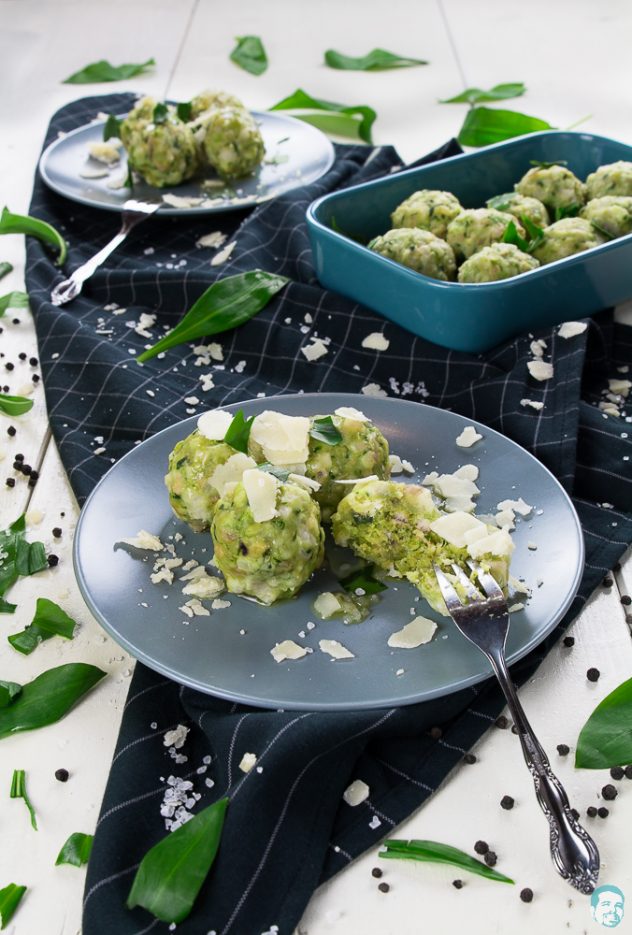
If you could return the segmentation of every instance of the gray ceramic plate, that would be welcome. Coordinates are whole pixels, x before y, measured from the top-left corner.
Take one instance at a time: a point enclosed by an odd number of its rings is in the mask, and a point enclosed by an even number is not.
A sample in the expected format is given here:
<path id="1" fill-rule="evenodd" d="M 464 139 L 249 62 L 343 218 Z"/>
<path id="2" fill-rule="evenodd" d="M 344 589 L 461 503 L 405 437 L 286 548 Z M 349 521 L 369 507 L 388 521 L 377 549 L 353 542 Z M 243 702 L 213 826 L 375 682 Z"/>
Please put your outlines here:
<path id="1" fill-rule="evenodd" d="M 330 572 L 320 571 L 296 599 L 267 608 L 230 594 L 231 607 L 188 620 L 178 608 L 184 601 L 180 586 L 154 585 L 149 580 L 154 553 L 139 552 L 116 543 L 144 528 L 166 540 L 180 532 L 187 543 L 178 542 L 178 554 L 207 560 L 213 551 L 210 535 L 196 535 L 172 516 L 163 481 L 168 456 L 176 442 L 196 428 L 195 416 L 154 435 L 119 461 L 99 483 L 82 510 L 75 537 L 74 560 L 81 591 L 95 617 L 119 644 L 152 668 L 184 684 L 227 699 L 263 707 L 331 710 L 402 705 L 446 695 L 490 676 L 485 658 L 459 634 L 450 620 L 433 613 L 410 584 L 394 580 L 366 622 L 346 626 L 339 620 L 319 621 L 311 608 L 316 595 L 336 584 Z M 240 405 L 248 415 L 272 408 L 297 416 L 329 412 L 342 405 L 360 407 L 384 432 L 394 453 L 410 460 L 417 469 L 416 482 L 432 469 L 447 473 L 468 462 L 480 467 L 478 512 L 493 511 L 499 499 L 522 497 L 541 512 L 517 524 L 512 572 L 530 582 L 534 593 L 526 609 L 512 615 L 507 649 L 510 663 L 525 655 L 550 632 L 568 608 L 577 589 L 583 566 L 583 542 L 579 521 L 569 499 L 554 477 L 530 454 L 497 432 L 452 413 L 404 400 L 367 398 L 349 394 L 308 394 L 254 400 Z M 432 642 L 412 651 L 387 647 L 388 636 L 411 619 L 410 610 L 435 618 L 440 626 Z M 314 652 L 295 662 L 275 663 L 269 649 L 287 638 L 314 648 Z M 337 639 L 356 655 L 353 659 L 335 662 L 318 650 L 319 639 Z M 484 438 L 470 449 L 459 448 L 454 441 L 466 424 L 475 424 Z M 305 629 L 309 620 L 317 624 L 312 630 Z"/>
<path id="2" fill-rule="evenodd" d="M 203 191 L 199 178 L 172 188 L 158 189 L 142 181 L 134 185 L 133 197 L 140 199 L 153 199 L 167 193 L 181 197 L 205 197 L 210 203 L 192 207 L 161 207 L 160 214 L 173 215 L 209 214 L 233 209 L 250 207 L 278 196 L 299 186 L 311 183 L 328 171 L 334 160 L 333 145 L 323 133 L 307 123 L 276 112 L 252 112 L 261 129 L 266 149 L 266 160 L 254 175 L 236 181 L 231 189 Z M 113 189 L 107 186 L 109 181 L 127 177 L 127 163 L 123 149 L 121 163 L 111 170 L 107 177 L 95 179 L 82 178 L 81 173 L 87 168 L 95 169 L 104 167 L 88 157 L 90 144 L 102 141 L 104 120 L 97 120 L 79 128 L 56 140 L 42 154 L 39 169 L 44 182 L 57 193 L 81 204 L 121 212 L 124 201 L 132 195 L 129 188 Z M 210 169 L 209 178 L 217 179 Z"/>

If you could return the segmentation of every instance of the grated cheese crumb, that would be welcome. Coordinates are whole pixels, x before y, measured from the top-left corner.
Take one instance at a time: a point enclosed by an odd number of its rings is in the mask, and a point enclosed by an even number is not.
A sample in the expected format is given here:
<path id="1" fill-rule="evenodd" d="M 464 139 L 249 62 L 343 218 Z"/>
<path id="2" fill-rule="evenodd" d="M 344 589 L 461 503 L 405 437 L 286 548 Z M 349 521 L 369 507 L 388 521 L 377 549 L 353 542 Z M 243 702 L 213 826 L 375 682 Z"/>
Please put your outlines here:
<path id="1" fill-rule="evenodd" d="M 356 807 L 367 799 L 370 793 L 370 788 L 363 780 L 355 780 L 347 787 L 343 793 L 343 799 L 345 803 L 352 807 Z"/>
<path id="2" fill-rule="evenodd" d="M 292 640 L 284 640 L 273 647 L 270 652 L 276 662 L 280 663 L 286 660 L 294 660 L 299 659 L 308 654 L 308 648 L 301 646 Z"/>
<path id="3" fill-rule="evenodd" d="M 253 768 L 257 762 L 257 756 L 252 753 L 245 753 L 242 758 L 239 764 L 239 769 L 245 773 L 249 773 Z"/>
<path id="4" fill-rule="evenodd" d="M 140 530 L 135 537 L 129 537 L 120 539 L 119 541 L 138 549 L 158 552 L 164 550 L 164 545 L 158 537 L 144 530 Z"/>
<path id="5" fill-rule="evenodd" d="M 466 426 L 456 439 L 456 443 L 459 447 L 468 448 L 475 444 L 477 442 L 482 439 L 483 436 L 477 432 L 473 426 Z"/>
<path id="6" fill-rule="evenodd" d="M 554 374 L 553 364 L 539 360 L 532 360 L 527 362 L 527 367 L 532 377 L 538 381 L 545 381 L 552 378 Z"/>
<path id="7" fill-rule="evenodd" d="M 319 640 L 319 647 L 322 652 L 331 656 L 333 661 L 354 658 L 355 658 L 353 653 L 352 653 L 338 641 L 327 639 Z"/>
<path id="8" fill-rule="evenodd" d="M 375 398 L 386 398 L 388 394 L 376 383 L 370 383 L 361 388 L 361 393 L 367 396 Z"/>
<path id="9" fill-rule="evenodd" d="M 362 340 L 361 347 L 373 350 L 380 352 L 387 350 L 390 345 L 390 341 L 386 338 L 382 332 L 372 332 Z"/>
<path id="10" fill-rule="evenodd" d="M 327 354 L 328 350 L 327 346 L 322 339 L 315 337 L 311 338 L 312 343 L 301 348 L 301 351 L 307 360 L 311 362 L 319 359 Z"/>
<path id="11" fill-rule="evenodd" d="M 584 332 L 587 328 L 587 322 L 569 321 L 561 324 L 558 330 L 558 334 L 561 338 L 566 339 L 576 336 Z"/>

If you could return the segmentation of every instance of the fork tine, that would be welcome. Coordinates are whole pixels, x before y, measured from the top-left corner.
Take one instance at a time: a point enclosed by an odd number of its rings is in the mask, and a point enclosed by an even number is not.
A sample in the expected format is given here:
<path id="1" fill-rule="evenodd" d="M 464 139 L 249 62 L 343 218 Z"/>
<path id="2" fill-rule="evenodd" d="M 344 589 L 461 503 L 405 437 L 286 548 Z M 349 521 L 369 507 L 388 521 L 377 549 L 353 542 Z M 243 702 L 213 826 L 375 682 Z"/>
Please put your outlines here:
<path id="1" fill-rule="evenodd" d="M 504 599 L 504 595 L 500 587 L 490 573 L 486 571 L 476 562 L 472 561 L 468 561 L 468 565 L 476 574 L 481 585 L 488 597 Z"/>
<path id="2" fill-rule="evenodd" d="M 474 585 L 470 579 L 459 565 L 452 563 L 452 567 L 459 582 L 470 599 L 474 601 L 483 600 L 483 596 L 479 590 Z"/>
<path id="3" fill-rule="evenodd" d="M 433 567 L 442 596 L 449 612 L 457 608 L 464 607 L 455 589 L 442 570 L 435 564 Z"/>

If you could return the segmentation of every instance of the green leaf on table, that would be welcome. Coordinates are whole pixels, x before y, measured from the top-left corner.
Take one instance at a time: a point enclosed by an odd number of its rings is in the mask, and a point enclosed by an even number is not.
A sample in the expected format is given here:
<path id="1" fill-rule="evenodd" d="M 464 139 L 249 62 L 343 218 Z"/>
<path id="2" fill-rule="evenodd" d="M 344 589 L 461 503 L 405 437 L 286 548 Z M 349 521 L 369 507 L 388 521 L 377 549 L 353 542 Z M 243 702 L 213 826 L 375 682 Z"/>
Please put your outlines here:
<path id="1" fill-rule="evenodd" d="M 107 674 L 93 665 L 82 663 L 70 663 L 44 671 L 32 681 L 23 686 L 21 694 L 7 707 L 0 709 L 0 739 L 19 732 L 36 729 L 57 722 L 93 687 Z"/>
<path id="2" fill-rule="evenodd" d="M 393 839 L 384 842 L 385 851 L 380 851 L 377 856 L 388 859 L 406 859 L 424 862 L 432 862 L 448 864 L 495 881 L 513 884 L 513 880 L 472 857 L 466 853 L 452 846 L 426 840 L 399 840 Z"/>
<path id="3" fill-rule="evenodd" d="M 71 834 L 62 847 L 56 860 L 54 865 L 69 864 L 79 867 L 87 863 L 89 859 L 93 842 L 93 835 L 76 832 Z"/>
<path id="4" fill-rule="evenodd" d="M 21 886 L 11 883 L 0 890 L 0 929 L 4 929 L 14 914 L 27 888 L 26 886 Z"/>
<path id="5" fill-rule="evenodd" d="M 202 337 L 224 332 L 245 323 L 265 307 L 273 296 L 290 281 L 285 277 L 256 269 L 252 271 L 221 279 L 212 284 L 198 299 L 175 328 L 150 348 L 136 358 L 141 363 L 174 346 L 196 340 Z"/>
<path id="6" fill-rule="evenodd" d="M 297 111 L 294 116 L 317 127 L 325 132 L 361 139 L 367 143 L 372 144 L 371 128 L 377 116 L 375 110 L 365 105 L 356 105 L 350 106 L 315 98 L 300 88 L 293 93 L 268 109 L 272 111 L 281 110 Z"/>
<path id="7" fill-rule="evenodd" d="M 0 613 L 13 613 L 16 605 L 11 604 L 4 600 L 4 595 L 20 576 L 28 576 L 43 570 L 48 567 L 48 563 L 45 548 L 41 542 L 27 542 L 25 538 L 25 518 L 22 514 L 7 530 L 0 530 Z"/>
<path id="8" fill-rule="evenodd" d="M 223 440 L 227 444 L 231 446 L 236 450 L 246 454 L 248 453 L 248 443 L 251 430 L 255 416 L 246 419 L 242 410 L 240 408 L 234 416 L 227 430 Z"/>
<path id="9" fill-rule="evenodd" d="M 0 234 L 22 234 L 34 236 L 55 248 L 58 252 L 57 265 L 62 265 L 67 255 L 67 246 L 64 239 L 55 228 L 46 222 L 30 216 L 14 214 L 5 206 L 0 217 Z"/>
<path id="10" fill-rule="evenodd" d="M 10 416 L 19 416 L 29 411 L 33 406 L 33 400 L 26 397 L 9 395 L 0 393 L 0 411 Z"/>
<path id="11" fill-rule="evenodd" d="M 31 825 L 34 830 L 38 830 L 37 822 L 34 809 L 27 794 L 26 786 L 25 771 L 16 769 L 13 773 L 10 791 L 10 798 L 20 798 L 24 800 L 30 815 Z"/>
<path id="12" fill-rule="evenodd" d="M 20 653 L 27 655 L 34 651 L 40 643 L 57 635 L 67 639 L 73 639 L 76 623 L 57 603 L 45 598 L 38 598 L 36 605 L 36 609 L 34 617 L 30 624 L 21 632 L 8 636 L 8 642 Z"/>
<path id="13" fill-rule="evenodd" d="M 163 102 L 158 102 L 153 109 L 152 120 L 154 124 L 158 125 L 166 122 L 169 116 L 169 110 L 167 104 Z"/>
<path id="14" fill-rule="evenodd" d="M 125 80 L 142 74 L 157 63 L 151 58 L 142 63 L 133 63 L 114 66 L 108 61 L 103 59 L 90 64 L 69 76 L 61 83 L 80 84 L 110 82 Z"/>
<path id="15" fill-rule="evenodd" d="M 314 439 L 325 443 L 330 446 L 337 446 L 342 440 L 342 434 L 334 423 L 331 415 L 322 417 L 315 418 L 310 429 L 309 434 Z"/>
<path id="16" fill-rule="evenodd" d="M 11 272 L 13 271 L 13 266 L 10 262 L 6 261 L 0 261 L 0 279 L 3 278 Z"/>
<path id="17" fill-rule="evenodd" d="M 142 906 L 163 922 L 179 923 L 188 916 L 215 858 L 220 842 L 228 798 L 222 798 L 196 815 L 175 831 L 168 834 L 147 852 L 140 863 L 127 900 L 127 907 L 131 909 L 137 906 Z"/>
<path id="18" fill-rule="evenodd" d="M 573 203 L 569 205 L 556 206 L 554 212 L 554 222 L 569 217 L 576 217 L 581 209 L 581 205 L 578 203 Z"/>
<path id="19" fill-rule="evenodd" d="M 576 768 L 603 769 L 618 765 L 632 764 L 632 678 L 621 684 L 602 700 L 592 713 L 580 732 L 576 748 L 575 764 Z"/>
<path id="20" fill-rule="evenodd" d="M 547 161 L 533 160 L 529 160 L 529 164 L 533 167 L 542 168 L 550 168 L 554 166 L 558 166 L 567 167 L 569 163 L 565 160 Z"/>
<path id="21" fill-rule="evenodd" d="M 374 576 L 374 565 L 369 565 L 353 572 L 344 578 L 340 579 L 340 583 L 345 590 L 349 592 L 355 593 L 356 589 L 362 589 L 366 595 L 370 595 L 379 593 L 387 589 L 388 586 Z"/>
<path id="22" fill-rule="evenodd" d="M 248 72 L 254 75 L 260 75 L 265 72 L 268 66 L 268 61 L 264 46 L 259 36 L 248 35 L 246 36 L 236 37 L 237 44 L 230 55 L 230 59 L 237 65 Z"/>
<path id="23" fill-rule="evenodd" d="M 27 293 L 20 291 L 13 291 L 0 298 L 0 317 L 2 317 L 9 308 L 23 308 L 28 307 L 29 299 Z"/>
<path id="24" fill-rule="evenodd" d="M 6 707 L 12 703 L 14 699 L 18 697 L 22 690 L 22 686 L 20 684 L 13 682 L 0 680 L 0 708 Z"/>
<path id="25" fill-rule="evenodd" d="M 474 147 L 480 147 L 495 143 L 518 136 L 554 128 L 548 122 L 539 118 L 513 111 L 494 108 L 474 107 L 468 111 L 458 136 L 458 142 L 462 145 Z"/>
<path id="26" fill-rule="evenodd" d="M 282 483 L 284 483 L 288 481 L 290 473 L 293 473 L 290 470 L 277 465 L 274 465 L 269 462 L 265 462 L 257 465 L 257 469 L 273 475 Z"/>
<path id="27" fill-rule="evenodd" d="M 188 102 L 183 102 L 177 103 L 176 107 L 176 111 L 178 118 L 184 122 L 187 122 L 191 119 L 192 105 L 190 101 Z"/>
<path id="28" fill-rule="evenodd" d="M 521 82 L 499 84 L 486 91 L 478 88 L 470 88 L 451 98 L 439 100 L 439 103 L 460 103 L 475 104 L 508 99 L 522 96 L 526 90 L 526 86 Z"/>
<path id="29" fill-rule="evenodd" d="M 351 57 L 331 49 L 327 50 L 324 54 L 325 62 L 330 68 L 345 70 L 374 71 L 430 64 L 428 61 L 400 55 L 379 48 L 375 48 L 365 55 L 358 57 Z"/>
<path id="30" fill-rule="evenodd" d="M 111 138 L 120 138 L 121 134 L 121 126 L 122 120 L 112 114 L 109 114 L 105 122 L 103 129 L 103 142 L 107 141 Z"/>

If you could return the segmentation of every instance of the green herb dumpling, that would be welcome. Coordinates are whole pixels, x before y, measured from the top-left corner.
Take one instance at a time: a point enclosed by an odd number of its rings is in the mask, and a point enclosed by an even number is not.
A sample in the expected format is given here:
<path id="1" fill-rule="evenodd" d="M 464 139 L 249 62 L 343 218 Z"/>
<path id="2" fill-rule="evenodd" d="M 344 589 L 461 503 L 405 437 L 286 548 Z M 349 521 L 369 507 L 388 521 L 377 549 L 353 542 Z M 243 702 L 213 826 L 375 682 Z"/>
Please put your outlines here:
<path id="1" fill-rule="evenodd" d="M 632 233 L 632 196 L 603 196 L 589 201 L 580 213 L 580 217 L 585 219 L 597 226 L 597 230 L 602 229 L 613 238 L 620 237 Z"/>
<path id="2" fill-rule="evenodd" d="M 444 241 L 428 231 L 417 228 L 397 228 L 373 239 L 368 245 L 369 249 L 410 268 L 429 277 L 445 281 L 454 281 L 456 272 L 456 262 L 452 248 Z"/>
<path id="3" fill-rule="evenodd" d="M 632 162 L 621 161 L 601 166 L 587 177 L 586 184 L 589 199 L 595 199 L 606 195 L 619 196 L 632 196 Z"/>
<path id="4" fill-rule="evenodd" d="M 502 240 L 508 225 L 513 222 L 520 235 L 524 236 L 524 230 L 520 222 L 505 212 L 484 208 L 477 209 L 467 209 L 461 212 L 448 226 L 447 241 L 454 251 L 457 259 L 467 259 L 478 251 L 491 244 Z"/>
<path id="5" fill-rule="evenodd" d="M 209 164 L 225 179 L 237 179 L 252 173 L 262 161 L 265 151 L 263 140 L 258 126 L 251 114 L 242 107 L 233 106 L 211 111 L 204 124 L 203 148 Z"/>
<path id="6" fill-rule="evenodd" d="M 160 188 L 179 184 L 193 177 L 199 168 L 199 164 L 194 137 L 190 126 L 179 120 L 171 108 L 163 121 L 158 123 L 151 121 L 133 127 L 129 134 L 126 146 L 129 166 L 138 172 L 149 184 Z"/>
<path id="7" fill-rule="evenodd" d="M 506 212 L 521 220 L 524 216 L 533 223 L 542 228 L 550 223 L 549 215 L 544 204 L 536 198 L 527 196 L 515 192 L 499 196 L 488 201 L 488 207 L 502 212 Z"/>
<path id="8" fill-rule="evenodd" d="M 460 266 L 457 280 L 461 283 L 478 283 L 489 282 L 507 279 L 536 268 L 540 265 L 539 261 L 510 243 L 495 243 L 474 254 Z"/>
<path id="9" fill-rule="evenodd" d="M 589 221 L 579 217 L 563 218 L 544 229 L 544 240 L 533 251 L 533 255 L 543 264 L 550 263 L 600 245 L 607 239 L 597 231 Z"/>
<path id="10" fill-rule="evenodd" d="M 427 230 L 440 238 L 445 239 L 448 225 L 463 209 L 459 201 L 452 193 L 438 190 L 421 190 L 415 192 L 395 208 L 391 215 L 392 228 L 418 228 Z"/>
<path id="11" fill-rule="evenodd" d="M 586 187 L 567 167 L 557 164 L 537 166 L 530 169 L 515 186 L 515 190 L 522 195 L 535 198 L 542 202 L 546 207 L 552 210 L 569 210 L 578 209 L 586 202 Z"/>

